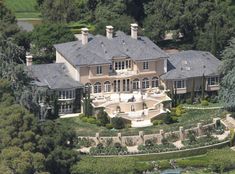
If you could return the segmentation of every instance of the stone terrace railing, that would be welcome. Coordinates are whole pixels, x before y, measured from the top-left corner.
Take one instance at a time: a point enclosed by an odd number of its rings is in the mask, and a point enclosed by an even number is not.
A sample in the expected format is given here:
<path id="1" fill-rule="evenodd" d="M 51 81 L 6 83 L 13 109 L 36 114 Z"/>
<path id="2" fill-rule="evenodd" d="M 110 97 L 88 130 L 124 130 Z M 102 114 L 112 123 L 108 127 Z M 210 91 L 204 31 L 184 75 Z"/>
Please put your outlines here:
<path id="1" fill-rule="evenodd" d="M 212 123 L 211 124 L 203 125 L 200 123 L 197 124 L 197 126 L 189 129 L 185 129 L 181 126 L 178 131 L 168 132 L 163 132 L 165 131 L 161 129 L 158 134 L 151 134 L 145 135 L 143 131 L 139 131 L 139 135 L 131 136 L 122 136 L 121 132 L 116 135 L 118 136 L 110 137 L 106 137 L 102 136 L 102 138 L 98 132 L 97 134 L 96 132 L 95 137 L 87 136 L 88 137 L 83 136 L 77 137 L 80 138 L 87 138 L 94 141 L 96 145 L 100 143 L 104 143 L 111 139 L 113 143 L 119 143 L 124 146 L 133 146 L 138 145 L 145 144 L 146 140 L 150 140 L 154 139 L 155 140 L 157 144 L 161 144 L 163 138 L 166 138 L 173 135 L 175 137 L 179 140 L 182 140 L 180 141 L 187 139 L 189 131 L 195 131 L 197 136 L 201 136 L 205 134 L 206 129 L 211 128 L 215 128 L 217 124 L 215 123 L 218 121 L 220 121 L 220 118 L 214 118 Z"/>

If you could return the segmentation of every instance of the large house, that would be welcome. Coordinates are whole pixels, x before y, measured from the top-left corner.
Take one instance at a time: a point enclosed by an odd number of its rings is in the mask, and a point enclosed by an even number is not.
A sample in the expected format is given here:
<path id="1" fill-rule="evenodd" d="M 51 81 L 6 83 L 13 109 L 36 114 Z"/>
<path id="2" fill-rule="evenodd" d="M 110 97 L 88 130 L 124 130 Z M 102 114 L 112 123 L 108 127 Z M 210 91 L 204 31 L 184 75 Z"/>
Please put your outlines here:
<path id="1" fill-rule="evenodd" d="M 73 108 L 78 108 L 78 106 L 74 106 L 74 102 L 79 93 L 82 85 L 90 89 L 94 111 L 103 107 L 110 117 L 114 117 L 118 116 L 130 121 L 133 127 L 148 126 L 152 124 L 151 119 L 162 113 L 166 112 L 167 102 L 171 100 L 167 95 L 165 91 L 177 88 L 177 94 L 183 94 L 188 92 L 193 82 L 196 90 L 202 89 L 200 78 L 206 77 L 206 91 L 218 90 L 219 75 L 217 71 L 220 61 L 208 52 L 194 51 L 185 51 L 170 55 L 165 52 L 161 49 L 147 37 L 138 36 L 138 24 L 131 24 L 131 36 L 127 35 L 121 31 L 113 32 L 113 26 L 106 26 L 106 36 L 98 35 L 94 36 L 89 34 L 87 28 L 82 29 L 81 39 L 73 42 L 64 43 L 55 45 L 56 53 L 56 62 L 52 64 L 34 65 L 29 64 L 34 77 L 37 81 L 38 85 L 45 85 L 50 88 L 56 90 L 60 101 L 60 113 L 62 114 L 75 112 Z M 27 61 L 31 62 L 30 57 Z"/>

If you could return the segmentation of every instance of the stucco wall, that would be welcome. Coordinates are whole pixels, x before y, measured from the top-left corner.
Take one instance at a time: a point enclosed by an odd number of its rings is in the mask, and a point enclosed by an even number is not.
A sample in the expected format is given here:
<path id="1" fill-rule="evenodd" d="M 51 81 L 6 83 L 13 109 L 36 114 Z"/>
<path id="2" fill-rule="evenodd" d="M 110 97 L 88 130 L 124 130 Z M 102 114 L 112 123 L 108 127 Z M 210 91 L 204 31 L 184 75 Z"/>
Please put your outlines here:
<path id="1" fill-rule="evenodd" d="M 56 63 L 64 63 L 66 66 L 68 70 L 70 75 L 74 80 L 79 81 L 80 81 L 80 77 L 78 69 L 77 69 L 68 62 L 60 53 L 56 51 Z"/>

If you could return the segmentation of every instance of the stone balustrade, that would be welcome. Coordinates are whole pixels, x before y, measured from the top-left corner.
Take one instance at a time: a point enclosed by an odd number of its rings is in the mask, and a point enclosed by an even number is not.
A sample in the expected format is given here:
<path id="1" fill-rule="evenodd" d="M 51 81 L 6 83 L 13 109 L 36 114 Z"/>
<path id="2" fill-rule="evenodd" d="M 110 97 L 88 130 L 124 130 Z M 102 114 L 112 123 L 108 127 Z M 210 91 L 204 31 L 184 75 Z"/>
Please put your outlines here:
<path id="1" fill-rule="evenodd" d="M 217 121 L 220 121 L 220 118 L 214 118 L 213 121 L 213 123 L 205 125 L 203 125 L 200 123 L 197 124 L 197 126 L 189 129 L 184 129 L 184 127 L 180 126 L 178 131 L 168 132 L 163 132 L 165 131 L 161 129 L 159 132 L 160 133 L 152 134 L 147 134 L 145 135 L 143 131 L 139 131 L 139 135 L 131 136 L 124 136 L 120 133 L 117 133 L 117 136 L 111 137 L 101 137 L 99 133 L 97 133 L 96 132 L 95 137 L 78 137 L 81 138 L 86 138 L 90 139 L 94 141 L 96 145 L 100 143 L 105 143 L 108 139 L 112 139 L 112 142 L 115 143 L 119 143 L 124 146 L 131 146 L 144 144 L 147 140 L 154 140 L 157 144 L 161 144 L 162 143 L 162 139 L 173 135 L 173 133 L 175 137 L 179 137 L 177 139 L 182 141 L 183 140 L 187 139 L 187 138 L 189 131 L 193 131 L 195 132 L 197 136 L 202 136 L 205 134 L 205 130 L 209 128 L 215 128 L 216 126 Z"/>

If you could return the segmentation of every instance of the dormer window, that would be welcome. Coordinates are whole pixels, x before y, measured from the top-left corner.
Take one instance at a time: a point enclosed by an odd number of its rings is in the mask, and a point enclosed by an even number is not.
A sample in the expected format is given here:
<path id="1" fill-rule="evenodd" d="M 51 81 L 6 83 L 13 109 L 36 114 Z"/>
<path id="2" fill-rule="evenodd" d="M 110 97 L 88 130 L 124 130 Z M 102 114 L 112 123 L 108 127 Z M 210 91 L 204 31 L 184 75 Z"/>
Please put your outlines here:
<path id="1" fill-rule="evenodd" d="M 102 66 L 97 66 L 96 74 L 100 75 L 101 73 L 102 75 Z"/>
<path id="2" fill-rule="evenodd" d="M 143 63 L 143 69 L 145 70 L 149 69 L 149 65 L 147 61 L 146 61 L 144 62 Z"/>

